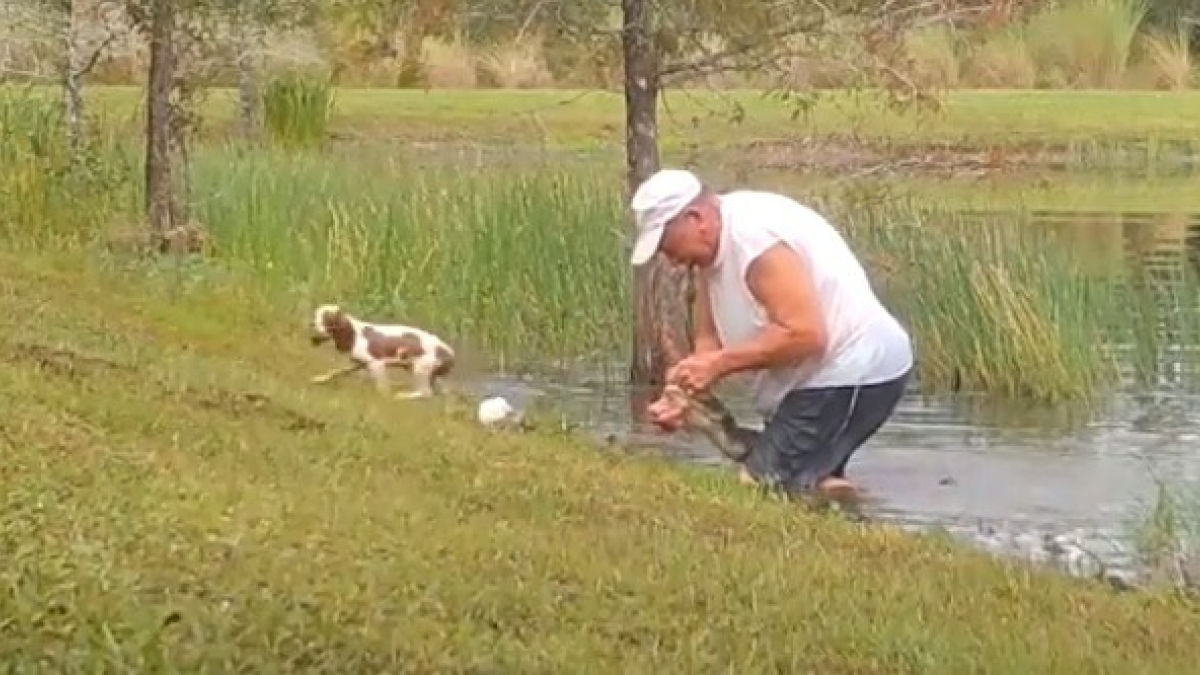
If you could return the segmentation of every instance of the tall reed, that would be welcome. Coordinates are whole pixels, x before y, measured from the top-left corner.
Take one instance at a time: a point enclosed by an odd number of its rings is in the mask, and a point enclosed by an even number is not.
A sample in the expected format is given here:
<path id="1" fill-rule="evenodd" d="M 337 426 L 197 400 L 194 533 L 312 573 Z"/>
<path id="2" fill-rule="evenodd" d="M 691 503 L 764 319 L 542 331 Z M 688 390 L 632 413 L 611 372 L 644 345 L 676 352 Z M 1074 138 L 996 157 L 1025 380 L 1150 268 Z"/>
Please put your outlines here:
<path id="1" fill-rule="evenodd" d="M 1064 0 L 1041 7 L 1029 20 L 1025 33 L 1034 47 L 1034 53 L 1043 86 L 1108 87 L 1122 87 L 1135 41 L 1147 12 L 1146 0 Z"/>
<path id="2" fill-rule="evenodd" d="M 1194 69 L 1192 59 L 1190 45 L 1192 28 L 1181 23 L 1170 30 L 1149 31 L 1142 36 L 1143 51 L 1156 76 L 1155 84 L 1173 90 L 1185 90 L 1191 82 Z"/>
<path id="3" fill-rule="evenodd" d="M 618 185 L 596 170 L 559 171 L 533 170 L 470 172 L 453 169 L 415 169 L 391 159 L 387 149 L 354 148 L 341 156 L 264 152 L 239 160 L 231 152 L 208 152 L 197 165 L 196 180 L 201 195 L 200 212 L 227 257 L 252 265 L 269 283 L 304 289 L 308 300 L 339 299 L 369 312 L 396 314 L 440 328 L 497 353 L 550 356 L 610 353 L 625 335 L 629 303 L 626 265 L 620 254 L 624 220 Z"/>
<path id="4" fill-rule="evenodd" d="M 621 357 L 628 336 L 629 276 L 622 246 L 625 223 L 619 177 L 589 167 L 509 170 L 478 174 L 449 169 L 419 169 L 362 151 L 351 151 L 348 157 L 259 155 L 240 161 L 219 152 L 207 156 L 197 176 L 211 198 L 202 209 L 226 255 L 250 265 L 267 279 L 310 297 L 343 297 L 367 310 L 405 314 L 508 355 Z M 888 297 L 913 330 L 918 349 L 920 379 L 930 391 L 956 387 L 1042 401 L 1093 400 L 1116 382 L 1114 359 L 1096 349 L 1098 337 L 1112 324 L 1114 296 L 1104 282 L 1082 272 L 1066 245 L 1040 230 L 974 222 L 954 213 L 934 213 L 901 203 L 872 208 L 833 199 L 828 211 L 869 260 L 884 255 L 894 263 L 884 286 Z"/>
<path id="5" fill-rule="evenodd" d="M 919 380 L 927 390 L 960 389 L 995 392 L 1008 396 L 1049 402 L 1095 400 L 1117 381 L 1118 371 L 1112 358 L 1095 349 L 1114 307 L 1105 285 L 1078 269 L 1068 248 L 1035 228 L 1006 227 L 905 204 L 891 204 L 885 212 L 875 208 L 839 209 L 840 220 L 871 265 L 882 294 L 912 330 L 917 351 Z"/>
<path id="6" fill-rule="evenodd" d="M 325 139 L 333 104 L 332 88 L 329 82 L 314 75 L 289 72 L 274 76 L 263 89 L 263 108 L 265 125 L 272 139 L 285 146 L 313 146 L 321 144 Z"/>
<path id="7" fill-rule="evenodd" d="M 1155 499 L 1141 512 L 1131 518 L 1127 528 L 1133 542 L 1136 559 L 1145 570 L 1151 583 L 1163 587 L 1185 590 L 1190 593 L 1200 592 L 1200 496 L 1185 480 L 1162 478 L 1157 469 L 1152 472 L 1158 475 Z"/>
<path id="8" fill-rule="evenodd" d="M 128 210 L 136 191 L 133 184 L 136 160 L 130 147 L 120 145 L 100 120 L 93 120 L 77 152 L 71 147 L 66 130 L 65 112 L 60 102 L 16 87 L 0 86 L 0 236 L 9 246 L 59 244 L 67 240 L 81 241 L 90 237 L 98 225 Z"/>
<path id="9" fill-rule="evenodd" d="M 1153 227 L 1143 226 L 1130 245 L 1143 250 L 1125 267 L 1120 286 L 1113 291 L 1124 309 L 1106 332 L 1123 350 L 1131 379 L 1140 386 L 1193 389 L 1199 376 L 1195 367 L 1200 355 L 1200 294 L 1200 280 L 1185 244 L 1161 246 L 1154 239 Z M 1169 214 L 1163 218 L 1175 220 L 1182 227 L 1188 227 L 1188 217 L 1183 214 Z"/>
<path id="10" fill-rule="evenodd" d="M 364 314 L 397 317 L 427 325 L 495 358 L 545 361 L 563 357 L 622 359 L 627 352 L 631 301 L 630 275 L 624 246 L 626 221 L 620 173 L 594 165 L 489 169 L 427 168 L 402 158 L 402 150 L 375 144 L 322 151 L 201 147 L 194 153 L 193 190 L 197 219 L 211 230 L 219 265 L 238 268 L 302 317 L 315 302 L 339 301 Z M 863 204 L 848 193 L 830 195 L 821 205 L 865 257 L 885 296 L 914 332 L 921 382 L 928 391 L 961 388 L 1038 401 L 1093 400 L 1114 384 L 1117 369 L 1111 356 L 1097 349 L 1105 335 L 1139 345 L 1148 368 L 1175 337 L 1153 329 L 1170 304 L 1153 292 L 1155 314 L 1117 311 L 1113 279 L 1083 273 L 1070 247 L 1041 229 L 1011 221 L 980 223 L 954 213 L 931 211 L 909 202 Z M 132 169 L 137 148 L 96 150 L 99 164 L 111 167 L 108 184 L 70 179 L 69 160 L 55 125 L 13 105 L 0 111 L 7 132 L 0 139 L 0 202 L 4 239 L 61 248 L 67 231 L 77 240 L 102 234 L 106 228 L 139 222 L 140 172 Z"/>

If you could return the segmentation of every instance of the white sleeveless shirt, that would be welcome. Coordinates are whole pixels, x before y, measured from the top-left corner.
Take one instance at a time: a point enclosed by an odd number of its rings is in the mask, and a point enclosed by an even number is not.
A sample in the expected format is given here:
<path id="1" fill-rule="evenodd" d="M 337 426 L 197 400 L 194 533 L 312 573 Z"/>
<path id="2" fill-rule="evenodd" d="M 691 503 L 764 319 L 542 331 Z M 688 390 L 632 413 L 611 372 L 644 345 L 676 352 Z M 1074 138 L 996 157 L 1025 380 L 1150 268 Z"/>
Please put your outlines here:
<path id="1" fill-rule="evenodd" d="M 699 273 L 706 275 L 716 332 L 722 344 L 730 347 L 754 338 L 770 321 L 748 288 L 745 277 L 750 263 L 774 244 L 782 242 L 795 250 L 808 265 L 825 319 L 828 342 L 825 356 L 792 366 L 759 371 L 753 375 L 754 407 L 760 415 L 770 416 L 787 393 L 793 389 L 877 384 L 900 376 L 914 364 L 909 334 L 874 295 L 865 271 L 838 231 L 820 214 L 781 194 L 743 189 L 719 196 L 723 226 L 717 257 L 711 267 Z"/>

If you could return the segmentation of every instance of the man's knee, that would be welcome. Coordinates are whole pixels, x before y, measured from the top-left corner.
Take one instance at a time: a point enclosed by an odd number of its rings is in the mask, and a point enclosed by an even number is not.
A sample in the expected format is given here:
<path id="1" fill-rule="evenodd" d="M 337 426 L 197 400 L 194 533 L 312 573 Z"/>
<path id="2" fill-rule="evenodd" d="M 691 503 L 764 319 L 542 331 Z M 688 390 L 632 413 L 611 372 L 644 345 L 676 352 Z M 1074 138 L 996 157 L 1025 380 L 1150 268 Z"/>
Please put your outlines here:
<path id="1" fill-rule="evenodd" d="M 895 413 L 905 392 L 908 374 L 906 373 L 897 379 L 883 383 L 862 388 L 858 401 L 843 434 L 852 446 L 851 453 L 857 450 L 874 436 Z"/>
<path id="2" fill-rule="evenodd" d="M 836 388 L 817 390 L 799 390 L 786 396 L 775 416 L 767 424 L 745 465 L 746 470 L 761 484 L 775 485 L 792 490 L 811 490 L 828 477 L 843 478 L 850 459 L 894 412 L 902 395 L 908 374 L 892 382 L 865 388 Z"/>
<path id="3" fill-rule="evenodd" d="M 791 490 L 813 490 L 821 480 L 835 470 L 839 462 L 836 440 L 831 438 L 816 425 L 808 424 L 805 435 L 792 436 L 790 442 L 782 444 L 778 451 L 781 481 Z"/>
<path id="4" fill-rule="evenodd" d="M 768 423 L 746 464 L 746 468 L 759 483 L 796 491 L 810 490 L 839 466 L 837 436 L 847 411 L 843 402 L 839 400 L 840 391 L 793 391 Z"/>

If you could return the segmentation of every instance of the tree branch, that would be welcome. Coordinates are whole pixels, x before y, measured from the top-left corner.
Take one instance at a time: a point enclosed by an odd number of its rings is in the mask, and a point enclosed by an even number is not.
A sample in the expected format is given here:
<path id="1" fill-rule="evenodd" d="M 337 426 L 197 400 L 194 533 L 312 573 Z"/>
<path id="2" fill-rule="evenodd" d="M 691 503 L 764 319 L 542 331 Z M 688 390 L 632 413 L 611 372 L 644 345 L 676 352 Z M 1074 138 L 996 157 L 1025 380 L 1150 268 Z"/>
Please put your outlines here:
<path id="1" fill-rule="evenodd" d="M 815 32 L 826 22 L 827 17 L 823 16 L 818 19 L 810 19 L 803 22 L 792 23 L 782 28 L 771 31 L 762 37 L 728 49 L 706 55 L 696 59 L 668 64 L 660 70 L 660 76 L 665 78 L 681 74 L 708 74 L 740 69 L 752 69 L 754 64 L 762 64 L 775 60 L 782 55 L 777 49 L 776 42 Z M 743 63 L 734 64 L 728 63 L 739 58 L 753 55 L 759 52 L 757 60 L 750 65 Z"/>
<path id="2" fill-rule="evenodd" d="M 95 50 L 94 48 L 87 61 L 75 75 L 83 77 L 90 73 L 97 64 L 101 56 L 104 52 L 117 38 L 116 33 L 110 32 L 103 41 Z"/>

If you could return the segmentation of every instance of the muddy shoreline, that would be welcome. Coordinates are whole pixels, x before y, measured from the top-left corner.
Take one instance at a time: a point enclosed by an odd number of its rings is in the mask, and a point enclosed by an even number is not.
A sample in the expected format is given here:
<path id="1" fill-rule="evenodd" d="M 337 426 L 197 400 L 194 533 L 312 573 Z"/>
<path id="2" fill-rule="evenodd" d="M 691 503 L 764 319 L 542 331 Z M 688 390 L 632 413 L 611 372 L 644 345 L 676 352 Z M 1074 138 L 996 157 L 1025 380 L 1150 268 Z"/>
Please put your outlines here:
<path id="1" fill-rule="evenodd" d="M 1200 167 L 1200 145 L 1185 141 L 1149 143 L 1141 139 L 1124 142 L 1016 142 L 991 144 L 954 141 L 914 142 L 824 136 L 793 139 L 757 139 L 714 147 L 673 143 L 671 138 L 662 144 L 663 162 L 685 165 L 719 165 L 734 176 L 760 171 L 786 171 L 838 174 L 842 179 L 895 177 L 916 175 L 966 179 L 1035 173 L 1140 171 L 1153 167 L 1158 173 L 1191 175 Z M 586 164 L 601 162 L 624 166 L 623 147 L 620 140 L 585 148 L 519 140 L 510 141 L 418 140 L 400 137 L 389 139 L 335 131 L 330 137 L 334 148 L 349 151 L 366 146 L 390 146 L 424 166 L 452 166 L 489 167 Z"/>
<path id="2" fill-rule="evenodd" d="M 818 138 L 814 139 L 751 142 L 739 148 L 737 154 L 761 170 L 802 170 L 856 172 L 863 176 L 880 175 L 927 174 L 968 178 L 1012 173 L 1075 171 L 1097 168 L 1108 170 L 1130 170 L 1149 165 L 1194 171 L 1200 161 L 1200 155 L 1191 148 L 1180 147 L 1174 153 L 1152 152 L 1140 141 L 1105 145 L 1023 142 L 985 145 L 955 142 L 891 144 L 845 138 Z"/>

